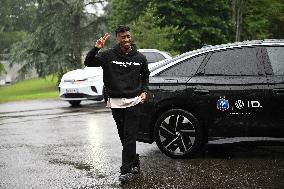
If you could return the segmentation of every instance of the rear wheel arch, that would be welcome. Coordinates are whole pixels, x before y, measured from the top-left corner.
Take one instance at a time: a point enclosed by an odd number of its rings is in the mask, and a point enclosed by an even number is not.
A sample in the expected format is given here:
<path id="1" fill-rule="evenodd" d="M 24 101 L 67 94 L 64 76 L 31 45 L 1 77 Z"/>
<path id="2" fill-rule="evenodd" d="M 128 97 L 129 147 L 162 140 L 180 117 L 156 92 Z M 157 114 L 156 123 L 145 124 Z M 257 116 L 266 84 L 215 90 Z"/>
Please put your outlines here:
<path id="1" fill-rule="evenodd" d="M 199 121 L 203 125 L 202 119 L 201 117 L 193 107 L 193 105 L 185 103 L 184 103 L 185 101 L 181 99 L 168 99 L 156 104 L 157 110 L 153 117 L 151 121 L 151 125 L 154 127 L 155 122 L 160 115 L 166 111 L 172 109 L 182 109 L 187 111 L 193 114 Z"/>

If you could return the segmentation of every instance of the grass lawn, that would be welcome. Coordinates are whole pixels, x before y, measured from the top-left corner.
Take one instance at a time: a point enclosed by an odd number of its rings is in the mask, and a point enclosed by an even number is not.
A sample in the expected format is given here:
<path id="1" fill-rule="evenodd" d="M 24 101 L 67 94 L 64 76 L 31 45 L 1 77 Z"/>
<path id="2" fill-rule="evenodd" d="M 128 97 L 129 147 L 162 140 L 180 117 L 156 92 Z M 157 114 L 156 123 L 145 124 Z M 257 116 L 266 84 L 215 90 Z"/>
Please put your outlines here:
<path id="1" fill-rule="evenodd" d="M 41 78 L 36 78 L 19 82 L 4 86 L 0 86 L 0 103 L 2 102 L 6 102 L 24 100 L 45 99 L 54 99 L 58 98 L 59 94 L 57 84 L 56 86 L 57 80 L 57 78 L 52 78 L 52 76 L 50 76 L 45 79 Z"/>

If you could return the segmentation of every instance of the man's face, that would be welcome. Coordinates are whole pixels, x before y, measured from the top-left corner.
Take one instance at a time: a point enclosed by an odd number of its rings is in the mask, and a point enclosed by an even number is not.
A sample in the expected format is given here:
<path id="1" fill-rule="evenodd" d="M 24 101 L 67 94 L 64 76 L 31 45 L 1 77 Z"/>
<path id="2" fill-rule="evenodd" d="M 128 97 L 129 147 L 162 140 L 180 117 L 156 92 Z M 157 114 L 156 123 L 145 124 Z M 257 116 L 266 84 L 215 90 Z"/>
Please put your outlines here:
<path id="1" fill-rule="evenodd" d="M 127 32 L 123 32 L 117 33 L 117 39 L 121 46 L 123 48 L 127 50 L 131 47 L 131 35 L 129 31 L 125 31 Z"/>

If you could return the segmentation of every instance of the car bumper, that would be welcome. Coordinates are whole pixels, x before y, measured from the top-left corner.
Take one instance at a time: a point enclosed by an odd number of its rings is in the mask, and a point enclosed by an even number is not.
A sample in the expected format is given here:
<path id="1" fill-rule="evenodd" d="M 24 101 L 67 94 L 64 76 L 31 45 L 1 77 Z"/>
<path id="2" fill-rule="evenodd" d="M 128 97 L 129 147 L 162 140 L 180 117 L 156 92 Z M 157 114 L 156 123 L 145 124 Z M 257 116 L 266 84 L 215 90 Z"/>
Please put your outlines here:
<path id="1" fill-rule="evenodd" d="M 103 98 L 103 83 L 97 83 L 99 82 L 94 83 L 90 82 L 86 82 L 86 83 L 77 84 L 67 83 L 60 83 L 59 88 L 59 96 L 61 100 L 69 101 L 72 100 L 102 100 Z"/>
<path id="2" fill-rule="evenodd" d="M 99 101 L 103 99 L 103 95 L 100 95 L 92 96 L 80 93 L 76 93 L 78 94 L 64 94 L 60 96 L 60 99 L 63 100 L 67 101 L 74 100 L 82 100 L 80 101 L 87 100 L 95 100 Z"/>

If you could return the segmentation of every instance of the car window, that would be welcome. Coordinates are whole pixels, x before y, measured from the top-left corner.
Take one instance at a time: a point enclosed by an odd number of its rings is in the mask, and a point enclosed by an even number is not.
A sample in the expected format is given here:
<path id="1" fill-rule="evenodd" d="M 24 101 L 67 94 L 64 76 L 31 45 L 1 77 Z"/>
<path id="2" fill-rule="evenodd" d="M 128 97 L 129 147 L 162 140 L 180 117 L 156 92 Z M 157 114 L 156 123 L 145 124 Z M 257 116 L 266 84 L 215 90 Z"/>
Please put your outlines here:
<path id="1" fill-rule="evenodd" d="M 154 53 L 150 52 L 143 52 L 144 56 L 145 55 L 148 62 L 149 63 L 157 62 L 156 61 L 156 57 Z"/>
<path id="2" fill-rule="evenodd" d="M 160 61 L 166 59 L 162 54 L 158 53 L 156 53 L 156 57 L 157 61 Z"/>
<path id="3" fill-rule="evenodd" d="M 205 56 L 206 55 L 199 55 L 201 56 L 192 57 L 194 58 L 187 59 L 181 62 L 176 64 L 159 74 L 161 76 L 179 76 L 183 77 L 192 76 L 194 75 L 198 68 Z"/>
<path id="4" fill-rule="evenodd" d="M 142 52 L 143 55 L 145 55 L 147 60 L 149 64 L 152 63 L 160 61 L 166 59 L 164 56 L 159 53 L 155 52 Z"/>
<path id="5" fill-rule="evenodd" d="M 267 47 L 267 50 L 269 58 L 272 68 L 274 75 L 284 75 L 284 47 Z"/>
<path id="6" fill-rule="evenodd" d="M 240 75 L 244 76 L 249 75 L 258 75 L 259 70 L 257 66 L 259 59 L 257 55 L 258 50 L 259 49 L 250 47 L 251 48 L 243 48 L 227 49 L 223 51 L 218 51 L 213 53 L 205 67 L 205 75 L 236 75 L 236 76 Z"/>

